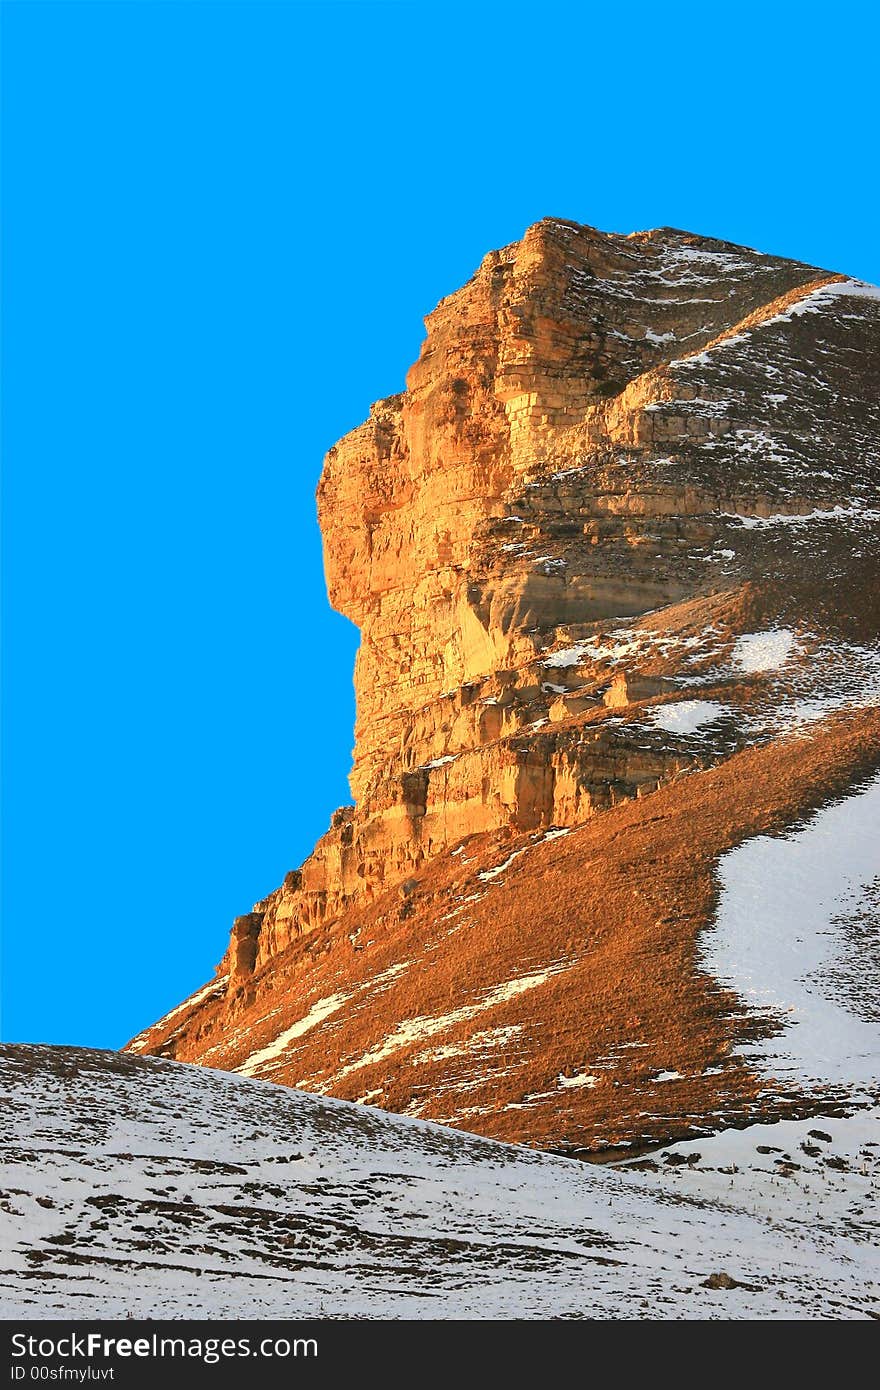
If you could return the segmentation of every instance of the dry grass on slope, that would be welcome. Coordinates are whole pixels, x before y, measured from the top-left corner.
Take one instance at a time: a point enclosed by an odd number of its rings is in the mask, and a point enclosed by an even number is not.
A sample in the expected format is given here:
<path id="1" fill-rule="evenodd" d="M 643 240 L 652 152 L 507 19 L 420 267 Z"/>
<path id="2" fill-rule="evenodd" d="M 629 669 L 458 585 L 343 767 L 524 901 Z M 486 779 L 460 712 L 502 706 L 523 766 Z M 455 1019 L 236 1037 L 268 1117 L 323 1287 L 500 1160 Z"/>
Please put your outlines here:
<path id="1" fill-rule="evenodd" d="M 257 1076 L 444 1121 L 492 1137 L 555 1148 L 596 1150 L 617 1143 L 657 1142 L 694 1132 L 708 1115 L 723 1112 L 728 1121 L 781 1111 L 757 1093 L 764 1086 L 733 1053 L 737 1043 L 761 1026 L 743 1014 L 743 1004 L 699 970 L 698 933 L 711 922 L 716 893 L 714 871 L 719 855 L 748 836 L 786 828 L 880 764 L 880 712 L 873 710 L 828 722 L 805 736 L 742 752 L 718 767 L 687 776 L 639 801 L 624 804 L 553 840 L 501 834 L 475 837 L 430 865 L 405 897 L 396 889 L 292 947 L 255 978 L 251 1003 L 233 1014 L 216 998 L 152 1031 L 146 1048 L 216 1067 L 239 1068 L 263 1048 L 270 1054 L 255 1069 Z M 313 1010 L 326 1016 L 280 1048 L 276 1039 Z"/>

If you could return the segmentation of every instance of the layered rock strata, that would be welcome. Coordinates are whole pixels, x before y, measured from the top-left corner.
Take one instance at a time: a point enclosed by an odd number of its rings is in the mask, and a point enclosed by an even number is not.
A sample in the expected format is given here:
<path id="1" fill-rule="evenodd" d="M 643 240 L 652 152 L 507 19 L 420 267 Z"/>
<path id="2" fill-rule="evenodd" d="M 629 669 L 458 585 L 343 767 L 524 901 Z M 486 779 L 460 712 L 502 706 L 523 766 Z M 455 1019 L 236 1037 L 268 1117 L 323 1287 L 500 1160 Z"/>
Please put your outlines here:
<path id="1" fill-rule="evenodd" d="M 342 809 L 306 864 L 234 928 L 233 979 L 245 976 L 300 934 L 323 926 L 357 897 L 368 900 L 469 834 L 508 825 L 522 829 L 575 825 L 619 800 L 641 795 L 693 766 L 693 757 L 645 748 L 607 725 L 604 710 L 663 692 L 663 680 L 634 692 L 590 656 L 563 665 L 553 654 L 595 636 L 608 624 L 765 574 L 779 557 L 772 528 L 751 537 L 753 554 L 725 563 L 745 516 L 758 519 L 868 503 L 876 487 L 877 455 L 854 467 L 853 443 L 868 453 L 877 440 L 876 357 L 880 303 L 866 288 L 810 267 L 667 229 L 625 237 L 550 219 L 531 227 L 521 241 L 487 256 L 473 279 L 427 317 L 427 338 L 404 393 L 375 404 L 368 421 L 329 451 L 317 494 L 331 603 L 360 627 L 352 807 Z"/>

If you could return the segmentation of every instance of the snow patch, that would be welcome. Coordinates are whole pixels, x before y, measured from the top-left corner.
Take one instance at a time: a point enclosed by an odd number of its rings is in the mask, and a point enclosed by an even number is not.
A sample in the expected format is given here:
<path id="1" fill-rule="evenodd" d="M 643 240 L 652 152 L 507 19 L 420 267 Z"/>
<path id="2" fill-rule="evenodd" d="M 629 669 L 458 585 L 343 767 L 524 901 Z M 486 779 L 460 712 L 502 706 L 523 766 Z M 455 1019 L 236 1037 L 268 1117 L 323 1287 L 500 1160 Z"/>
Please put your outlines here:
<path id="1" fill-rule="evenodd" d="M 490 869 L 478 872 L 477 876 L 480 881 L 488 881 L 498 877 L 519 857 L 524 853 L 528 847 L 525 847 L 512 852 L 503 863 Z"/>
<path id="2" fill-rule="evenodd" d="M 558 1078 L 558 1084 L 560 1088 L 565 1089 L 584 1088 L 591 1089 L 595 1087 L 598 1083 L 599 1078 L 588 1073 L 584 1073 L 570 1077 L 561 1073 Z"/>
<path id="3" fill-rule="evenodd" d="M 305 1034 L 335 1012 L 352 997 L 350 993 L 338 993 L 318 1000 L 311 1008 L 305 1016 L 279 1035 L 273 1042 L 251 1055 L 236 1069 L 242 1076 L 252 1076 L 265 1065 L 281 1056 L 286 1050 L 289 1044 Z"/>
<path id="4" fill-rule="evenodd" d="M 336 1086 L 347 1076 L 358 1070 L 381 1061 L 399 1050 L 442 1033 L 458 1023 L 470 1020 L 486 1010 L 508 1002 L 521 994 L 538 987 L 565 967 L 559 964 L 544 971 L 512 979 L 492 988 L 475 1004 L 467 1005 L 442 1016 L 416 1016 L 405 1020 L 378 1045 L 367 1053 L 342 1067 L 326 1084 L 327 1091 Z"/>
<path id="5" fill-rule="evenodd" d="M 693 734 L 705 726 L 714 722 L 729 712 L 729 707 L 713 701 L 689 700 L 662 705 L 656 708 L 652 715 L 652 722 L 654 726 L 668 732 L 683 735 Z"/>
<path id="6" fill-rule="evenodd" d="M 781 837 L 757 836 L 725 854 L 719 864 L 720 897 L 714 928 L 705 933 L 702 945 L 705 968 L 785 1027 L 779 1035 L 749 1044 L 748 1058 L 758 1059 L 776 1077 L 819 1085 L 875 1085 L 880 1077 L 880 1024 L 858 1015 L 864 975 L 877 951 L 877 916 L 869 895 L 880 874 L 880 776 L 861 792 L 819 811 L 804 827 Z M 873 924 L 873 945 L 847 953 L 844 922 L 858 913 Z"/>
<path id="7" fill-rule="evenodd" d="M 733 663 L 742 671 L 749 674 L 760 673 L 780 669 L 798 649 L 794 633 L 787 629 L 771 629 L 764 632 L 741 635 L 734 644 L 732 655 Z"/>
<path id="8" fill-rule="evenodd" d="M 219 995 L 228 981 L 228 974 L 224 974 L 215 978 L 205 986 L 170 1011 L 149 1028 L 135 1038 L 128 1046 L 127 1050 L 131 1052 L 139 1052 L 145 1047 L 151 1035 L 170 1021 L 185 1011 L 190 1010 L 206 999 L 214 995 Z"/>
<path id="9" fill-rule="evenodd" d="M 851 520 L 873 521 L 880 520 L 880 511 L 864 507 L 859 503 L 853 503 L 848 506 L 838 504 L 829 509 L 815 508 L 805 513 L 778 513 L 765 517 L 735 513 L 725 514 L 726 519 L 738 521 L 744 530 L 762 530 L 784 526 L 799 526 L 812 522 L 842 521 Z"/>

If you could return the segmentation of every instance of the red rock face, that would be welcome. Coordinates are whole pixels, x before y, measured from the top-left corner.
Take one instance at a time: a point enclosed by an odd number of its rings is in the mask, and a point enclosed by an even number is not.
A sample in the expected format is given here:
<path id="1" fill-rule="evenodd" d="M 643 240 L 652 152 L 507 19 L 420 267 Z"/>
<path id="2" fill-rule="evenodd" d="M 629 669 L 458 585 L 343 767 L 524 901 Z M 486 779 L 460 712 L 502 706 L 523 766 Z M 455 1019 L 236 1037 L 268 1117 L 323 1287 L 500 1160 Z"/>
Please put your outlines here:
<path id="1" fill-rule="evenodd" d="M 551 850 L 546 832 L 569 829 L 607 854 L 603 816 L 631 802 L 632 825 L 651 825 L 654 797 L 691 805 L 685 786 L 753 744 L 765 749 L 766 769 L 785 765 L 787 791 L 769 799 L 775 815 L 822 798 L 814 776 L 800 780 L 776 743 L 794 730 L 820 738 L 817 715 L 861 708 L 875 700 L 877 482 L 880 453 L 880 292 L 814 268 L 668 229 L 619 237 L 548 219 L 483 261 L 475 277 L 428 316 L 426 341 L 403 394 L 375 404 L 367 422 L 330 449 L 317 494 L 331 602 L 360 627 L 352 807 L 342 809 L 308 860 L 236 926 L 217 984 L 168 1027 L 149 1031 L 137 1046 L 215 1065 L 240 1066 L 289 1018 L 291 1026 L 359 980 L 404 967 L 396 949 L 444 958 L 439 922 L 458 910 L 456 860 L 492 875 L 504 845 L 536 867 Z M 348 1004 L 310 1022 L 270 1074 L 344 1094 L 364 1063 L 346 1072 L 341 1035 L 380 1071 L 382 1102 L 405 1109 L 381 1050 L 406 1004 L 348 1012 Z M 437 1113 L 487 1131 L 551 1142 L 561 1121 L 508 1110 L 501 1126 L 483 1109 L 445 1100 Z M 751 808 L 740 806 L 725 834 L 703 816 L 692 888 L 702 902 L 706 860 L 755 824 Z M 831 783 L 859 761 L 843 734 L 823 729 Z M 519 891 L 533 945 L 545 935 L 541 897 L 532 882 Z M 449 1009 L 472 1028 L 466 974 L 447 980 Z M 640 912 L 628 919 L 617 904 L 617 938 L 638 953 Z M 566 1112 L 598 1115 L 596 1096 L 571 1089 Z M 436 1094 L 459 1053 L 429 1064 Z M 484 993 L 511 978 L 500 952 L 495 983 L 477 964 Z M 677 942 L 693 942 L 696 924 L 677 895 L 688 928 L 668 927 Z M 716 1019 L 701 1046 L 724 1047 L 724 1026 Z M 316 1068 L 313 1046 L 326 1047 L 339 1064 Z M 596 1038 L 594 1019 L 587 1018 L 571 1046 Z M 398 985 L 379 983 L 389 1005 Z M 604 1133 L 617 1123 L 606 1106 Z"/>

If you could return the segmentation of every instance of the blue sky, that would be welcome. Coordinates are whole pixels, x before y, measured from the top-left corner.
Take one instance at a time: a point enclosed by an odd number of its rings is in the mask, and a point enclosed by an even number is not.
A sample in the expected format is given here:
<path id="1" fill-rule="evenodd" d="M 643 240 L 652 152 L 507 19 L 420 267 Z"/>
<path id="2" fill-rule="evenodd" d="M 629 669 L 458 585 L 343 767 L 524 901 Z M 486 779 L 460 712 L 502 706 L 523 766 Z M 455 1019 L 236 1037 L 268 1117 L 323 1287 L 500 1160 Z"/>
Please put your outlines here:
<path id="1" fill-rule="evenodd" d="M 382 396 L 398 391 L 422 338 L 422 316 L 471 274 L 487 250 L 519 237 L 530 221 L 553 214 L 620 231 L 670 224 L 880 281 L 877 223 L 876 11 L 843 3 L 814 22 L 804 5 L 718 6 L 392 3 L 38 3 L 4 5 L 4 772 L 3 1037 L 116 1047 L 211 976 L 232 921 L 301 861 L 347 794 L 356 631 L 327 607 L 313 497 L 324 451 Z"/>

